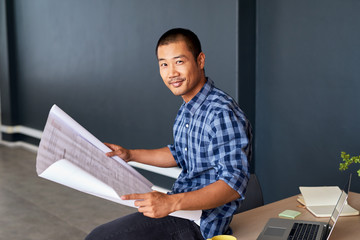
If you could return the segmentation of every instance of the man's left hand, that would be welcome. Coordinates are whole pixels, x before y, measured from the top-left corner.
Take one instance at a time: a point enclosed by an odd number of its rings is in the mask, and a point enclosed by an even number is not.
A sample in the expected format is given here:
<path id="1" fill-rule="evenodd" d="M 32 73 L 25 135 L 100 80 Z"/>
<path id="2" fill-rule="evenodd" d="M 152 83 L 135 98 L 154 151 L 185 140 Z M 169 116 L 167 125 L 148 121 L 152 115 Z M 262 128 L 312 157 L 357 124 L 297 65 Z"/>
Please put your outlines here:
<path id="1" fill-rule="evenodd" d="M 162 218 L 175 211 L 175 207 L 176 203 L 175 199 L 170 195 L 162 193 L 156 191 L 143 194 L 132 194 L 120 196 L 122 200 L 136 200 L 134 204 L 138 207 L 138 211 L 144 214 L 144 216 L 155 218 Z"/>

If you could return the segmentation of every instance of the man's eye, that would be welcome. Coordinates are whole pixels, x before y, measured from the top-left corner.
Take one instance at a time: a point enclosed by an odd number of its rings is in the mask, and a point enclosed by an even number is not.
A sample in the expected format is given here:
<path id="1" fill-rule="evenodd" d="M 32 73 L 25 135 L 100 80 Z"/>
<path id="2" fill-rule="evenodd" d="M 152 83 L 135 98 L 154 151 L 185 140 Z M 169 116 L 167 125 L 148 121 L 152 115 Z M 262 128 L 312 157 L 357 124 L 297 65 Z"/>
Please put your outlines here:
<path id="1" fill-rule="evenodd" d="M 160 66 L 162 67 L 166 67 L 168 65 L 165 63 L 161 63 Z"/>
<path id="2" fill-rule="evenodd" d="M 181 60 L 176 61 L 177 64 L 182 64 L 184 62 Z"/>

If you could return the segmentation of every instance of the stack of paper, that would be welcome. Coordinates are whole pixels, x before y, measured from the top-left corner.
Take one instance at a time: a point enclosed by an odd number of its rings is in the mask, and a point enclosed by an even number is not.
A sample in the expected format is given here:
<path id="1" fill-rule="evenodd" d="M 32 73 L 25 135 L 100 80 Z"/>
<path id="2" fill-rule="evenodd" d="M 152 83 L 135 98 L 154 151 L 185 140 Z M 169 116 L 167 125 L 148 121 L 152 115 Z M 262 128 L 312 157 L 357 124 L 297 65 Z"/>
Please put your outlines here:
<path id="1" fill-rule="evenodd" d="M 311 213 L 317 217 L 330 217 L 340 196 L 342 192 L 339 187 L 335 186 L 327 186 L 325 187 L 299 187 L 302 195 L 298 197 L 298 201 L 304 205 Z M 340 216 L 347 216 L 358 215 L 359 211 L 353 208 L 346 203 L 344 207 Z"/>

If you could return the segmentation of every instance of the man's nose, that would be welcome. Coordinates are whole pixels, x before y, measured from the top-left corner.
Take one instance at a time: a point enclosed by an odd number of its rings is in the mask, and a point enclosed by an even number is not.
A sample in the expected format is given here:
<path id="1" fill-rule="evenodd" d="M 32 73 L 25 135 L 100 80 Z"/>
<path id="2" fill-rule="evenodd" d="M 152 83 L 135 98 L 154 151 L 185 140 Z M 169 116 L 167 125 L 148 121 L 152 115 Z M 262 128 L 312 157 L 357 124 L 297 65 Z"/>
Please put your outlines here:
<path id="1" fill-rule="evenodd" d="M 171 64 L 170 67 L 169 71 L 170 75 L 170 79 L 171 78 L 179 76 L 179 73 L 176 67 L 177 66 L 175 66 Z"/>

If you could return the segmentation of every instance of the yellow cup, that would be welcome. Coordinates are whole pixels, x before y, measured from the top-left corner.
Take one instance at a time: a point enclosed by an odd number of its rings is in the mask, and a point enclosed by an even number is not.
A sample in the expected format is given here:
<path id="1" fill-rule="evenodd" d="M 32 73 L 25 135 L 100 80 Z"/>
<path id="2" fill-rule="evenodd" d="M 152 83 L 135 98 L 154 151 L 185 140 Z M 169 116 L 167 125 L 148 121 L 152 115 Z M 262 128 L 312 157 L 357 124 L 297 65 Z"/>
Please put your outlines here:
<path id="1" fill-rule="evenodd" d="M 218 235 L 213 237 L 209 239 L 206 240 L 235 240 L 237 239 L 233 236 L 229 235 Z"/>

